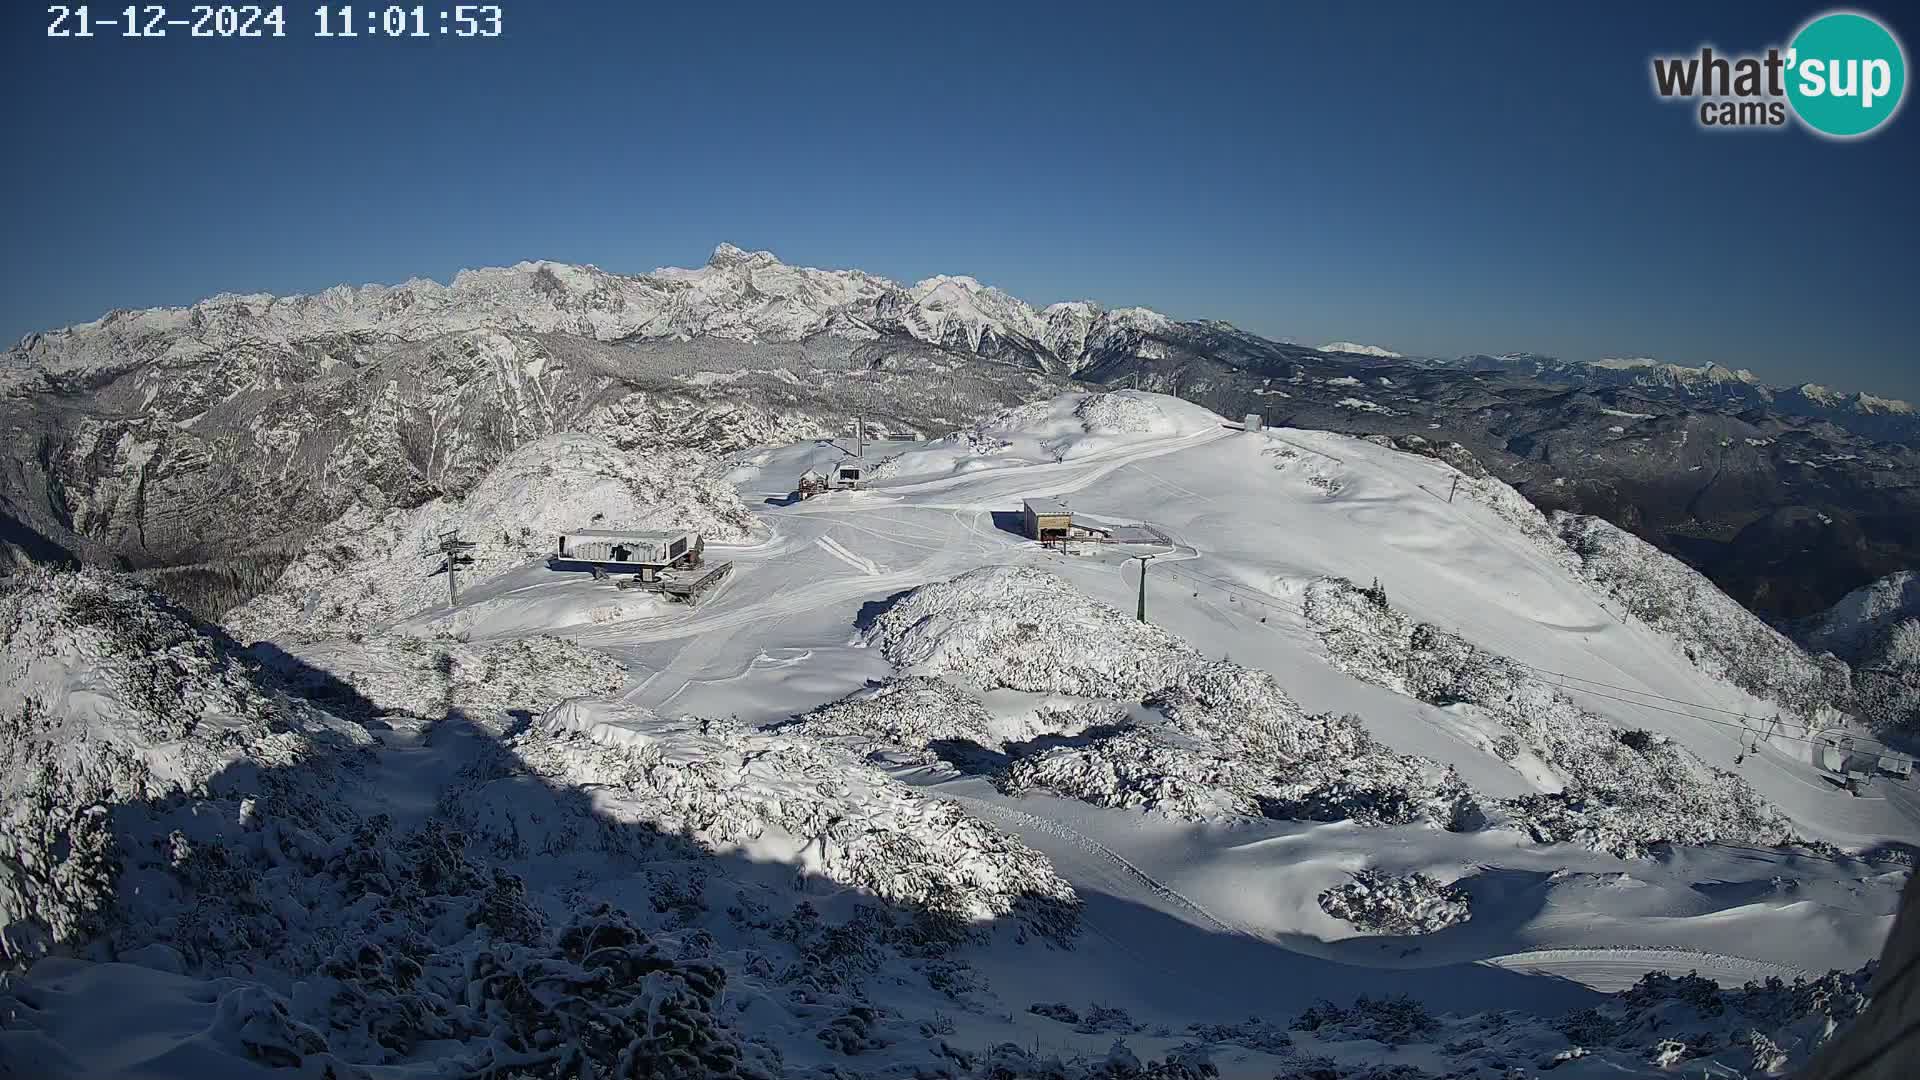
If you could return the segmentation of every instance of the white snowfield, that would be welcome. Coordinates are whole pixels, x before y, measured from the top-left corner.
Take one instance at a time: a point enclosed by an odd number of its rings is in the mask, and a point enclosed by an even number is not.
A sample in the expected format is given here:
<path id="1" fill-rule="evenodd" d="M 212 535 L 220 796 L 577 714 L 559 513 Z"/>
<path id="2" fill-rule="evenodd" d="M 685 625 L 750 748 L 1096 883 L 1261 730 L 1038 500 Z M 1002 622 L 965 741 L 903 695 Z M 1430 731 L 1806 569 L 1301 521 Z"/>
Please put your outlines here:
<path id="1" fill-rule="evenodd" d="M 594 936 L 644 929 L 683 1003 L 714 1075 L 1121 1076 L 1134 1058 L 1174 1076 L 1350 1075 L 1384 1061 L 1437 1073 L 1548 1068 L 1570 1078 L 1654 1074 L 1669 1065 L 1767 1076 L 1804 1059 L 1861 1005 L 1856 976 L 1742 992 L 1740 982 L 1854 970 L 1878 953 L 1911 865 L 1884 856 L 1920 842 L 1920 796 L 1888 777 L 1854 797 L 1816 769 L 1797 718 L 1701 669 L 1678 641 L 1624 610 L 1547 521 L 1507 486 L 1359 439 L 1295 430 L 1241 432 L 1195 406 L 1157 394 L 1066 394 L 929 442 L 873 444 L 869 488 L 789 500 L 799 474 L 844 460 L 851 442 L 768 447 L 731 462 L 736 504 L 712 503 L 710 520 L 736 529 L 707 550 L 734 573 L 697 606 L 611 607 L 617 588 L 529 560 L 486 564 L 450 613 L 437 601 L 369 602 L 355 641 L 307 641 L 287 650 L 351 683 L 382 712 L 410 700 L 406 671 L 444 671 L 430 686 L 479 733 L 391 714 L 348 800 L 355 816 L 460 830 L 492 908 L 533 909 L 554 930 L 604 901 Z M 95 951 L 92 961 L 48 960 L 0 990 L 0 1049 L 57 1076 L 129 1070 L 175 1078 L 210 1054 L 263 1061 L 236 1032 L 279 1025 L 263 1044 L 317 1061 L 307 1024 L 335 1059 L 396 1077 L 485 1064 L 545 1021 L 499 1006 L 501 1034 L 483 1052 L 479 1012 L 441 1012 L 404 982 L 334 974 L 419 1030 L 382 1058 L 377 1036 L 333 1035 L 294 975 L 249 968 L 278 998 L 229 1002 L 224 966 L 133 967 L 161 954 Z M 435 994 L 488 995 L 476 964 L 582 964 L 561 946 L 488 947 L 442 920 L 425 961 Z M 1022 498 L 1059 498 L 1088 519 L 1155 526 L 1171 543 L 1043 549 L 1019 535 Z M 1514 684 L 1457 672 L 1456 687 L 1521 686 L 1527 703 L 1440 697 L 1428 675 L 1357 658 L 1457 648 L 1458 639 L 1497 659 Z M 1712 843 L 1661 819 L 1674 776 L 1726 786 L 1753 814 L 1713 821 Z M 322 574 L 290 575 L 243 613 L 270 636 L 341 633 L 300 617 Z M 1380 618 L 1332 628 L 1306 613 L 1330 577 L 1378 589 Z M 1603 818 L 1634 841 L 1541 842 L 1521 808 L 1547 806 L 1579 825 Z M 106 994 L 150 1002 L 144 1013 L 116 1005 L 113 1037 L 86 1012 Z M 384 589 L 368 551 L 349 558 L 337 576 Z M 1776 822 L 1798 847 L 1733 837 L 1748 822 Z M 854 909 L 865 901 L 917 913 L 908 930 Z M 925 309 L 958 313 L 959 291 L 922 284 Z M 356 825 L 302 826 L 341 849 Z M 1584 774 L 1580 754 L 1644 756 Z M 707 962 L 726 969 L 725 992 L 703 991 Z M 1072 333 L 1075 312 L 1048 310 L 1056 333 Z M 1146 555 L 1146 627 L 1133 620 Z"/>

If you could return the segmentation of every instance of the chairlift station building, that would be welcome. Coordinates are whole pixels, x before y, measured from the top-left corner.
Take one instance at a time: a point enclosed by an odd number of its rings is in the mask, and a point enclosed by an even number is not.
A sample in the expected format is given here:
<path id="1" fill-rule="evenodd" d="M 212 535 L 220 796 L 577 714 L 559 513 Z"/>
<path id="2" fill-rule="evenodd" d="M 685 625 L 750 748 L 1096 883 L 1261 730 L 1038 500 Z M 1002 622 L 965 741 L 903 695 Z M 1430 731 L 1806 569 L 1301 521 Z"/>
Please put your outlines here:
<path id="1" fill-rule="evenodd" d="M 1024 532 L 1029 538 L 1047 544 L 1062 542 L 1070 538 L 1073 531 L 1072 511 L 1062 500 L 1051 498 L 1034 498 L 1023 501 Z"/>
<path id="2" fill-rule="evenodd" d="M 1070 541 L 1103 544 L 1144 544 L 1163 545 L 1169 543 L 1167 536 L 1158 529 L 1148 524 L 1119 524 L 1087 519 L 1075 520 L 1074 511 L 1061 499 L 1048 497 L 1037 497 L 1023 500 L 1023 532 L 1028 538 L 1050 547 L 1065 544 Z"/>
<path id="3" fill-rule="evenodd" d="M 731 564 L 723 563 L 703 569 L 705 544 L 699 533 L 691 530 L 620 530 L 590 529 L 561 534 L 548 565 L 555 569 L 589 569 L 597 580 L 619 572 L 633 575 L 616 583 L 619 589 L 635 588 L 664 595 L 667 599 L 692 605 L 730 576 Z"/>
<path id="4" fill-rule="evenodd" d="M 697 565 L 705 545 L 697 532 L 689 530 L 618 530 L 588 529 L 559 535 L 555 561 L 562 563 L 578 563 L 610 570 L 635 571 L 642 581 L 653 581 L 665 570 L 681 565 Z"/>

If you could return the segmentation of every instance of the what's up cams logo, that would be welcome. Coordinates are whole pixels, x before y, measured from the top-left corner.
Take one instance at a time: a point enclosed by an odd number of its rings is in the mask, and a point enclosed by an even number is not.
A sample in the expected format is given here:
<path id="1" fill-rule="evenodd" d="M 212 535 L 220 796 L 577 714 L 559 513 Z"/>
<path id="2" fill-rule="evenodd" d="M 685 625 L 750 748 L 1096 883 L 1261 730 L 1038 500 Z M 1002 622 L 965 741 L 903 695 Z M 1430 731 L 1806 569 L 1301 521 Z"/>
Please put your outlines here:
<path id="1" fill-rule="evenodd" d="M 1866 136 L 1882 128 L 1899 109 L 1905 93 L 1906 56 L 1900 42 L 1886 25 L 1869 15 L 1851 11 L 1833 11 L 1815 17 L 1800 28 L 1785 49 L 1775 46 L 1758 55 L 1719 55 L 1710 46 L 1685 56 L 1656 56 L 1651 60 L 1654 91 L 1660 98 L 1696 101 L 1698 125 L 1711 129 L 1783 128 L 1792 117 L 1818 135 L 1841 140 Z"/>

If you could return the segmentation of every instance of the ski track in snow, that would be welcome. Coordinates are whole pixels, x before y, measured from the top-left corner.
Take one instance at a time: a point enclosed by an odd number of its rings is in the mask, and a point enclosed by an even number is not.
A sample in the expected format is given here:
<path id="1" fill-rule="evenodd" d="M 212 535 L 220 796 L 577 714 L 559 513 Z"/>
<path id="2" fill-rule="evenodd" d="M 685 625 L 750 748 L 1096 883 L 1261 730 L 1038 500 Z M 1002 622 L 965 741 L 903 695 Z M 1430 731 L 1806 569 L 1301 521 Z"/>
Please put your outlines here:
<path id="1" fill-rule="evenodd" d="M 882 569 L 873 561 L 856 554 L 829 536 L 822 536 L 815 539 L 815 544 L 830 555 L 868 576 L 878 576 L 883 573 Z"/>
<path id="2" fill-rule="evenodd" d="M 1258 935 L 1217 917 L 1192 898 L 1152 876 L 1107 846 L 1075 830 L 1063 822 L 1038 816 L 994 801 L 932 788 L 930 793 L 966 806 L 974 813 L 1020 823 L 1027 827 L 1067 840 L 1118 869 L 1132 888 L 1122 888 L 1120 895 L 1137 894 L 1140 888 L 1164 901 L 1193 915 L 1216 931 L 1260 940 Z"/>

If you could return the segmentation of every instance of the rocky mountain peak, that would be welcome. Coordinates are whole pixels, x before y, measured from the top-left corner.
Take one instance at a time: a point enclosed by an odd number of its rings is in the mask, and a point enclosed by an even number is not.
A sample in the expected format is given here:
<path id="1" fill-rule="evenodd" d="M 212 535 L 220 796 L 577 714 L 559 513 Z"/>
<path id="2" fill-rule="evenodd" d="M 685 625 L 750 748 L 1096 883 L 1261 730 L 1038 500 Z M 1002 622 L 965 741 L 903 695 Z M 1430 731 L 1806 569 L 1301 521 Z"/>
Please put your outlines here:
<path id="1" fill-rule="evenodd" d="M 740 267 L 770 267 L 781 264 L 778 258 L 771 251 L 763 250 L 748 251 L 730 243 L 722 242 L 715 247 L 706 264 L 709 268 L 720 269 L 728 269 Z"/>

